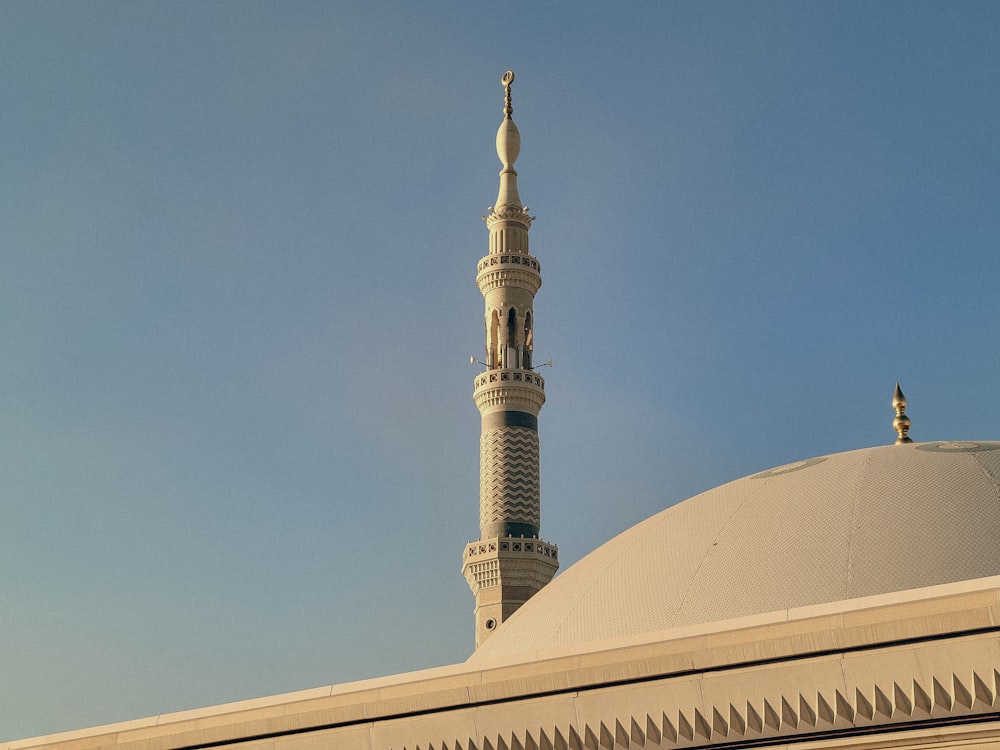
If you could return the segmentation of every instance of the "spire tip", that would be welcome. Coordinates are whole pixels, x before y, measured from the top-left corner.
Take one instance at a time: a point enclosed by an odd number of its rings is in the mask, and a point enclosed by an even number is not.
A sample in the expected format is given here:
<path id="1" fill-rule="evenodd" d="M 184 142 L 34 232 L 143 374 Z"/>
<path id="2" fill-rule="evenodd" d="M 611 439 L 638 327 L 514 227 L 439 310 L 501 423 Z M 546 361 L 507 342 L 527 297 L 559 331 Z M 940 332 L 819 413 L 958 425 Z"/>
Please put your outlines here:
<path id="1" fill-rule="evenodd" d="M 896 413 L 893 423 L 893 427 L 897 432 L 898 436 L 894 444 L 898 445 L 911 443 L 914 441 L 907 436 L 911 425 L 909 417 L 905 413 L 907 402 L 897 380 L 892 402 L 892 406 Z"/>
<path id="2" fill-rule="evenodd" d="M 514 81 L 515 75 L 513 71 L 508 70 L 502 75 L 501 82 L 505 89 L 505 104 L 504 109 L 505 119 L 511 119 L 512 113 L 513 112 L 511 98 L 511 85 Z"/>

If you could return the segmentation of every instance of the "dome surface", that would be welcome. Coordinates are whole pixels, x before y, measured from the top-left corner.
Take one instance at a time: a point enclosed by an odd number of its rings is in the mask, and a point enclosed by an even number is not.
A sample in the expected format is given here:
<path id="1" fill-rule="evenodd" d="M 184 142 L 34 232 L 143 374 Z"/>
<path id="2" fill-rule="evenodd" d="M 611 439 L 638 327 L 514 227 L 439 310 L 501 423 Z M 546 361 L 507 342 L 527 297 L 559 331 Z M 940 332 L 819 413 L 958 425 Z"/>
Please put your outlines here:
<path id="1" fill-rule="evenodd" d="M 520 656 L 612 639 L 630 638 L 661 630 L 972 579 L 1000 574 L 1000 442 L 940 442 L 876 447 L 808 459 L 736 480 L 677 504 L 632 527 L 576 563 L 539 592 L 479 648 L 469 661 Z"/>

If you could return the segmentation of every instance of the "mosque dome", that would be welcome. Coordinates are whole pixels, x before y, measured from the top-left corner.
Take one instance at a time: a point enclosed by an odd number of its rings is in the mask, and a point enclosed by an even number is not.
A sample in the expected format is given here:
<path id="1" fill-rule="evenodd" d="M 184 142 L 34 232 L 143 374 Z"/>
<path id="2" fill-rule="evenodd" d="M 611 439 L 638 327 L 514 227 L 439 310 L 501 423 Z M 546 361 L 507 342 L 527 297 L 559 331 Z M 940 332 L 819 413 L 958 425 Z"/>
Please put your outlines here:
<path id="1" fill-rule="evenodd" d="M 679 503 L 630 528 L 572 566 L 526 603 L 475 652 L 469 663 L 585 651 L 587 644 L 612 641 L 634 642 L 659 631 L 780 612 L 796 608 L 1000 575 L 1000 442 L 937 442 L 876 447 L 807 459 L 739 479 Z"/>

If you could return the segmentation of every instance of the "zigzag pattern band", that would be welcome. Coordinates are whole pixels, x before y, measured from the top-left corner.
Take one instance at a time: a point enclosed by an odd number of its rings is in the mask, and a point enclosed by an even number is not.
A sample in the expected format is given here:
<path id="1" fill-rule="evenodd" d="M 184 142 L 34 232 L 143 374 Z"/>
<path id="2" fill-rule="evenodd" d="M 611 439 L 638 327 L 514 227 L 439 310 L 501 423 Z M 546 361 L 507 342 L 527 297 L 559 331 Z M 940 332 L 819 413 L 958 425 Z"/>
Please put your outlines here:
<path id="1" fill-rule="evenodd" d="M 522 427 L 503 427 L 485 432 L 481 435 L 480 522 L 482 527 L 498 522 L 517 522 L 538 525 L 540 520 L 539 503 L 539 454 L 538 433 L 534 430 Z"/>
<path id="2" fill-rule="evenodd" d="M 853 728 L 875 727 L 884 730 L 886 725 L 918 723 L 956 716 L 994 715 L 1000 704 L 1000 672 L 988 668 L 984 671 L 938 677 L 871 684 L 847 689 L 819 690 L 767 698 L 760 697 L 698 706 L 662 706 L 662 710 L 598 718 L 591 717 L 579 724 L 517 727 L 506 733 L 410 745 L 403 745 L 402 750 L 510 750 L 526 748 L 561 750 L 581 750 L 702 748 L 710 745 L 748 742 L 777 745 L 779 738 L 810 740 L 811 736 L 829 736 L 840 732 L 848 735 Z"/>

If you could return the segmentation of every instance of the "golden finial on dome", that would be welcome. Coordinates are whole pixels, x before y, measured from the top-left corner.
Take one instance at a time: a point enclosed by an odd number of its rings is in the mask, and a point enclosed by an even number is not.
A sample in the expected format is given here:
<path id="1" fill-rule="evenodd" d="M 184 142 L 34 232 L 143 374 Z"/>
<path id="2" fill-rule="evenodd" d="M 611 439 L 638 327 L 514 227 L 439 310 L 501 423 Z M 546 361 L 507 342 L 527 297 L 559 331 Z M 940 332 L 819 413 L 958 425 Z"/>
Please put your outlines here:
<path id="1" fill-rule="evenodd" d="M 912 443 L 912 439 L 908 437 L 908 432 L 912 423 L 905 413 L 907 402 L 898 382 L 897 381 L 892 402 L 896 415 L 893 421 L 893 427 L 897 432 L 898 436 L 895 442 L 896 445 Z"/>
<path id="2" fill-rule="evenodd" d="M 507 70 L 502 77 L 501 82 L 505 89 L 505 104 L 504 109 L 505 119 L 511 119 L 512 113 L 511 85 L 515 77 L 513 71 Z"/>

